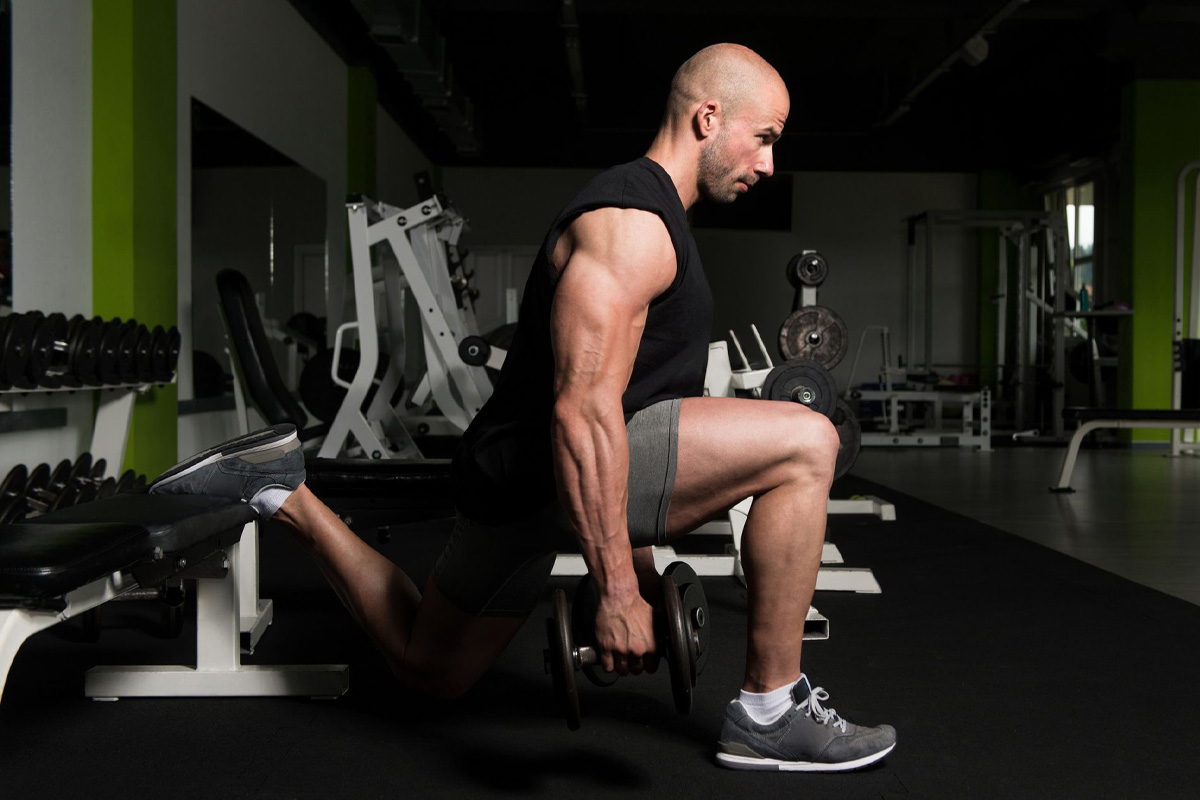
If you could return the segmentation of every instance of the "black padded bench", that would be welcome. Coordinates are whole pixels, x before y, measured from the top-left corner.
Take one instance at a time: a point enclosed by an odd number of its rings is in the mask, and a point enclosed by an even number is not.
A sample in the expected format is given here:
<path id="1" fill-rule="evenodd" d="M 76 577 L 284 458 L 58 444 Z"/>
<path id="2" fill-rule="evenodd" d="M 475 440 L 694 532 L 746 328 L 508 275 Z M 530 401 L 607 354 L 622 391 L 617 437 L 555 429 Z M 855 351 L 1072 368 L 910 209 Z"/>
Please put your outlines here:
<path id="1" fill-rule="evenodd" d="M 29 636 L 138 588 L 150 588 L 172 577 L 197 577 L 197 658 L 195 666 L 101 667 L 88 671 L 84 694 L 101 700 L 132 696 L 192 696 L 281 695 L 338 696 L 346 691 L 348 669 L 343 665 L 301 666 L 245 666 L 240 663 L 247 628 L 262 620 L 247 619 L 239 599 L 239 586 L 251 583 L 257 595 L 256 559 L 242 552 L 244 532 L 251 532 L 244 546 L 256 545 L 255 514 L 247 504 L 202 496 L 158 496 L 129 494 L 66 509 L 18 524 L 0 526 L 0 696 L 16 653 Z M 254 596 L 252 609 L 263 606 Z"/>
<path id="2" fill-rule="evenodd" d="M 1057 484 L 1050 487 L 1050 492 L 1067 493 L 1075 491 L 1070 487 L 1070 480 L 1083 439 L 1089 433 L 1099 428 L 1120 429 L 1177 429 L 1200 428 L 1200 409 L 1171 410 L 1165 409 L 1120 409 L 1068 408 L 1063 411 L 1064 420 L 1080 423 L 1069 444 Z"/>

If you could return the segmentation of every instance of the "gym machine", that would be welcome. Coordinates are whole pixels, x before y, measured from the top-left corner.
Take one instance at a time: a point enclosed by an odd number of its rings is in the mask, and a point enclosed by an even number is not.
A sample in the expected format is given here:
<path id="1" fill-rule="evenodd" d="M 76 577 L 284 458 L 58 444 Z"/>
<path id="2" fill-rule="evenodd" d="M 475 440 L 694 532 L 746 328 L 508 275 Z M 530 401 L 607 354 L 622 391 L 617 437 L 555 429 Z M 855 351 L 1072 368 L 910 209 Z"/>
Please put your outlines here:
<path id="1" fill-rule="evenodd" d="M 427 431 L 439 418 L 421 415 L 435 403 L 450 430 L 462 433 L 492 393 L 486 368 L 500 368 L 505 353 L 478 335 L 470 290 L 455 248 L 466 222 L 442 195 L 435 195 L 405 210 L 354 195 L 347 202 L 356 320 L 339 326 L 334 338 L 331 378 L 348 391 L 318 453 L 325 459 L 358 449 L 369 458 L 409 458 L 421 456 L 409 429 Z M 411 292 L 421 314 L 427 372 L 411 393 L 406 391 L 399 407 L 415 404 L 418 414 L 402 417 L 390 403 L 404 373 L 403 312 L 406 292 Z M 346 332 L 355 328 L 359 342 L 359 363 L 351 382 L 338 377 L 338 355 Z M 381 331 L 390 336 L 391 356 L 368 409 L 362 408 L 374 382 L 381 355 L 379 345 Z M 392 259 L 385 254 L 378 267 L 372 265 L 371 248 L 384 243 L 390 245 Z M 386 320 L 381 324 L 376 309 L 376 287 L 382 283 Z"/>
<path id="2" fill-rule="evenodd" d="M 1086 313 L 1067 310 L 1067 296 L 1073 294 L 1069 273 L 1067 224 L 1063 211 L 1038 212 L 1019 210 L 980 211 L 929 210 L 908 218 L 908 352 L 914 360 L 909 373 L 933 378 L 934 264 L 936 233 L 942 229 L 993 229 L 999 231 L 998 272 L 996 294 L 998 337 L 996 385 L 1000 391 L 997 405 L 1012 409 L 1015 431 L 1026 431 L 1036 418 L 1037 388 L 1050 389 L 1049 418 L 1042 421 L 1056 438 L 1062 440 L 1067 332 L 1087 336 L 1076 318 Z M 992 411 L 983 407 L 985 396 L 972 399 L 977 404 L 981 430 L 976 441 L 965 441 L 957 431 L 942 437 L 936 429 L 928 432 L 920 444 L 940 444 L 979 445 L 985 452 L 982 425 L 992 421 Z M 1015 298 L 1009 287 L 1009 245 L 1017 247 Z M 918 444 L 913 438 L 893 435 L 863 444 Z M 1008 331 L 1008 308 L 1011 303 L 1016 311 L 1016 334 Z M 923 269 L 918 268 L 918 230 L 923 230 Z M 936 402 L 934 395 L 913 395 L 907 402 Z M 1008 363 L 1009 335 L 1014 335 L 1015 363 Z M 955 403 L 956 392 L 946 392 L 940 400 Z M 923 312 L 923 325 L 918 325 L 918 308 Z M 1050 379 L 1039 384 L 1038 375 L 1045 374 Z M 916 346 L 920 330 L 922 351 Z M 919 363 L 915 361 L 917 352 L 924 353 Z"/>

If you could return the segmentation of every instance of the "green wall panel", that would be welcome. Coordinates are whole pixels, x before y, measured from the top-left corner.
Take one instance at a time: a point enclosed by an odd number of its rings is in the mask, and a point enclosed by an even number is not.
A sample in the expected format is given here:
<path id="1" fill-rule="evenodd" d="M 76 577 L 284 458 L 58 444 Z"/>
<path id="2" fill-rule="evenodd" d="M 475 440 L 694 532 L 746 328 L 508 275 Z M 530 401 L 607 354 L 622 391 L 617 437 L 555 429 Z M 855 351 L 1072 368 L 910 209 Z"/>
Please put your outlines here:
<path id="1" fill-rule="evenodd" d="M 93 0 L 93 310 L 102 317 L 133 318 L 151 328 L 177 324 L 177 118 L 177 27 L 175 3 L 156 0 Z M 176 461 L 178 394 L 173 386 L 150 390 L 136 402 L 124 466 L 153 476 Z"/>
<path id="2" fill-rule="evenodd" d="M 1169 408 L 1170 400 L 1174 290 L 1175 192 L 1177 173 L 1185 163 L 1200 158 L 1200 81 L 1136 81 L 1126 86 L 1122 97 L 1121 206 L 1122 294 L 1131 300 L 1136 315 L 1121 330 L 1120 403 L 1129 408 Z M 1133 431 L 1134 441 L 1165 441 L 1170 437 L 1167 431 Z"/>

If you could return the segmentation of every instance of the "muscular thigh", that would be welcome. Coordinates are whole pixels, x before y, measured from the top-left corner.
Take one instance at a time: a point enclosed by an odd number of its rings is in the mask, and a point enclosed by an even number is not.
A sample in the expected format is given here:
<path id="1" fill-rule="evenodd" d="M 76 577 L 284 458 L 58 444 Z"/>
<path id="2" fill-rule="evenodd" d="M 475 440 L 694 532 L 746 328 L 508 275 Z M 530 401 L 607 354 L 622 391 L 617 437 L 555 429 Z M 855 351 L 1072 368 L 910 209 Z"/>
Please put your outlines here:
<path id="1" fill-rule="evenodd" d="M 757 495 L 783 483 L 804 458 L 810 442 L 816 454 L 830 426 L 825 418 L 796 403 L 736 398 L 704 398 L 686 398 L 681 405 L 678 438 L 678 462 L 667 522 L 667 536 L 674 538 L 723 513 L 745 498 Z"/>

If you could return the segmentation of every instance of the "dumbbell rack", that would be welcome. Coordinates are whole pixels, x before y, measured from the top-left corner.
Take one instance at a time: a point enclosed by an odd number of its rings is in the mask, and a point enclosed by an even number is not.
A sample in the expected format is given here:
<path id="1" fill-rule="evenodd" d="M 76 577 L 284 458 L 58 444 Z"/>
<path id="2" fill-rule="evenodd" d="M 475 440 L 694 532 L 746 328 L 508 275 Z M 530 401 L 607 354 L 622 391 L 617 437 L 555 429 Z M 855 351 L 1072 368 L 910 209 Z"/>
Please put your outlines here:
<path id="1" fill-rule="evenodd" d="M 31 395 L 51 395 L 67 393 L 96 392 L 98 399 L 90 448 L 87 448 L 96 460 L 102 458 L 116 469 L 123 465 L 134 404 L 137 396 L 144 393 L 158 383 L 136 383 L 98 386 L 0 390 L 0 414 L 26 414 L 29 410 L 15 408 L 16 402 L 23 397 Z"/>

